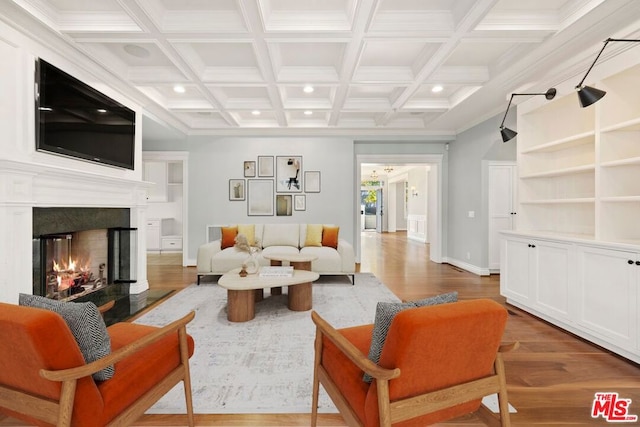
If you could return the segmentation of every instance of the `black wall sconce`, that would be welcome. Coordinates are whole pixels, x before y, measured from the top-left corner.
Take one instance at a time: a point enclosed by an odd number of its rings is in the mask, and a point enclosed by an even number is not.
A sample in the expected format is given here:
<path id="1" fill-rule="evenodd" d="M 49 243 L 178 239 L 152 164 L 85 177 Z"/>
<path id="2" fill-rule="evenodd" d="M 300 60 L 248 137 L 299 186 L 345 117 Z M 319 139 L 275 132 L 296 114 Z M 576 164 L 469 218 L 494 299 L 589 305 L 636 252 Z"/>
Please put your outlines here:
<path id="1" fill-rule="evenodd" d="M 604 41 L 604 45 L 587 71 L 585 75 L 578 85 L 575 88 L 578 93 L 580 103 L 583 108 L 591 105 L 596 102 L 604 96 L 607 92 L 588 86 L 582 86 L 587 76 L 594 66 L 608 44 L 610 42 L 640 42 L 638 39 L 617 39 L 609 38 Z"/>
<path id="2" fill-rule="evenodd" d="M 544 95 L 547 100 L 552 100 L 555 96 L 557 92 L 555 88 L 550 88 L 544 93 L 512 93 L 506 110 L 500 126 L 500 132 L 502 137 L 503 143 L 505 143 L 514 138 L 518 133 L 508 128 L 504 127 L 504 123 L 506 119 L 507 115 L 514 96 L 527 95 L 531 96 L 536 95 Z"/>

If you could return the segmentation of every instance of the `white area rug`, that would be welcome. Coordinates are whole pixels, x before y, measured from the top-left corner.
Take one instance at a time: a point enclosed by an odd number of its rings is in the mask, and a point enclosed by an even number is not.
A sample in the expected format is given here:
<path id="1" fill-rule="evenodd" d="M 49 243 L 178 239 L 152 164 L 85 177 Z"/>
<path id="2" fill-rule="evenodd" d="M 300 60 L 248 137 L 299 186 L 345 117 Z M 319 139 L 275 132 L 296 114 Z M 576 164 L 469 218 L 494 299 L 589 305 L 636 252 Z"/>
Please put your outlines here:
<path id="1" fill-rule="evenodd" d="M 265 300 L 256 304 L 256 318 L 248 322 L 232 323 L 226 319 L 226 290 L 212 283 L 204 283 L 199 286 L 191 285 L 134 322 L 158 326 L 167 324 L 192 310 L 196 310 L 196 316 L 186 329 L 195 339 L 195 352 L 190 361 L 194 409 L 195 413 L 208 414 L 235 413 L 310 413 L 311 399 L 315 329 L 308 312 L 291 312 L 286 307 L 286 288 L 283 295 L 270 297 L 265 291 Z M 346 277 L 323 277 L 313 285 L 313 309 L 337 328 L 373 323 L 376 305 L 380 301 L 400 301 L 372 274 L 358 273 L 353 286 Z M 147 413 L 185 413 L 183 386 L 179 384 L 152 407 Z M 338 412 L 321 386 L 319 412 Z"/>

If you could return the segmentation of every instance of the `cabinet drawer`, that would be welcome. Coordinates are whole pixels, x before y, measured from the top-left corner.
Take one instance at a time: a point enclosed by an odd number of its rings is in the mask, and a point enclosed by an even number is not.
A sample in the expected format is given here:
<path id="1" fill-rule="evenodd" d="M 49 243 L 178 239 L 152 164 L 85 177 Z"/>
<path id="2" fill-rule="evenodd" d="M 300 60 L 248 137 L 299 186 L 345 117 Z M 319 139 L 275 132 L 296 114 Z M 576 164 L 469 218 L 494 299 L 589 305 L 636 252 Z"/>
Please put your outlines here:
<path id="1" fill-rule="evenodd" d="M 181 250 L 182 248 L 182 239 L 180 238 L 175 238 L 171 237 L 173 238 L 162 238 L 161 243 L 161 249 L 164 250 Z"/>
<path id="2" fill-rule="evenodd" d="M 160 227 L 160 219 L 147 219 L 146 222 L 146 226 L 149 227 Z"/>

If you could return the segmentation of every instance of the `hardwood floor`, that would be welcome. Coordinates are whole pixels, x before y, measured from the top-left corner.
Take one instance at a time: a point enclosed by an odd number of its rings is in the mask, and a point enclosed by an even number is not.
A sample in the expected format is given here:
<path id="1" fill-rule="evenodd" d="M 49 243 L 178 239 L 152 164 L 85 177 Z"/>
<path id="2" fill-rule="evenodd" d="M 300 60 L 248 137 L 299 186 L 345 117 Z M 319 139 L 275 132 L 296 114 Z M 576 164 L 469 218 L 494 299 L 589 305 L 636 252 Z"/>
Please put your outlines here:
<path id="1" fill-rule="evenodd" d="M 595 392 L 617 392 L 621 398 L 631 399 L 630 414 L 640 415 L 640 367 L 531 316 L 516 308 L 507 305 L 510 314 L 504 341 L 520 341 L 521 345 L 518 350 L 505 355 L 509 401 L 518 411 L 510 417 L 514 426 L 569 426 L 608 425 L 603 418 L 591 419 L 591 409 Z M 489 298 L 505 304 L 504 298 L 499 295 L 499 275 L 480 277 L 447 264 L 436 264 L 429 261 L 428 246 L 407 239 L 405 233 L 386 233 L 364 232 L 362 238 L 362 261 L 358 270 L 373 273 L 401 299 L 415 299 L 457 289 L 460 299 Z M 257 414 L 231 415 L 199 414 L 195 417 L 198 426 L 309 426 L 309 414 Z M 180 267 L 181 258 L 175 255 L 163 254 L 149 256 L 148 278 L 151 287 L 179 289 L 196 281 L 195 268 Z M 186 426 L 186 417 L 181 415 L 145 415 L 135 424 L 141 426 Z M 448 426 L 485 426 L 477 417 L 471 415 L 441 424 Z M 346 426 L 339 415 L 321 415 L 318 426 Z M 6 419 L 0 422 L 0 426 L 15 425 Z"/>

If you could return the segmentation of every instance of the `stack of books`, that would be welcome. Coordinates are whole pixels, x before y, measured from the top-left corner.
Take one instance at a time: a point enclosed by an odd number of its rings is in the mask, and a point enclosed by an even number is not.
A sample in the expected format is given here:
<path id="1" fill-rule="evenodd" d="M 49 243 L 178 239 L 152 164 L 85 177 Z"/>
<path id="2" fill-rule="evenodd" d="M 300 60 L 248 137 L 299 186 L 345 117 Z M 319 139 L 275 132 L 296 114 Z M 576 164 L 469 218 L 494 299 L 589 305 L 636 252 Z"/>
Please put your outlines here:
<path id="1" fill-rule="evenodd" d="M 260 268 L 260 272 L 259 273 L 260 277 L 293 277 L 293 267 L 289 266 L 265 266 Z"/>

